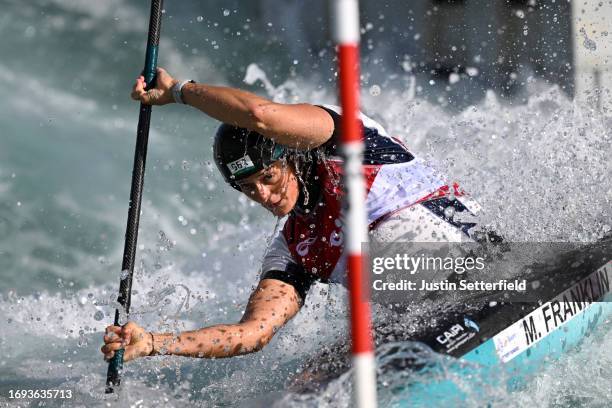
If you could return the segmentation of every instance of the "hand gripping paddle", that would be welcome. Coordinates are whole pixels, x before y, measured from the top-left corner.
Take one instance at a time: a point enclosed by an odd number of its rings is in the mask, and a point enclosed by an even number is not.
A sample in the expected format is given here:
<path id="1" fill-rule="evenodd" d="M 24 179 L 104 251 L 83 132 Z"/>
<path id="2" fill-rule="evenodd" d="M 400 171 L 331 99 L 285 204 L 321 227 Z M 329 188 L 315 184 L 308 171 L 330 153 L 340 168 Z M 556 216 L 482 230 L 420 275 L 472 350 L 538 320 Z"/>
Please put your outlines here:
<path id="1" fill-rule="evenodd" d="M 131 298 L 131 291 L 140 213 L 144 178 L 145 165 L 152 107 L 141 103 L 133 168 L 129 207 L 122 266 L 122 270 L 118 301 L 124 311 L 127 320 L 129 313 Z M 163 0 L 152 0 L 144 72 L 145 81 L 148 89 L 155 86 L 159 41 L 160 35 Z M 108 366 L 106 388 L 106 393 L 113 393 L 115 388 L 120 386 L 124 349 L 116 351 Z M 114 321 L 114 325 L 120 326 L 120 310 L 116 308 Z"/>

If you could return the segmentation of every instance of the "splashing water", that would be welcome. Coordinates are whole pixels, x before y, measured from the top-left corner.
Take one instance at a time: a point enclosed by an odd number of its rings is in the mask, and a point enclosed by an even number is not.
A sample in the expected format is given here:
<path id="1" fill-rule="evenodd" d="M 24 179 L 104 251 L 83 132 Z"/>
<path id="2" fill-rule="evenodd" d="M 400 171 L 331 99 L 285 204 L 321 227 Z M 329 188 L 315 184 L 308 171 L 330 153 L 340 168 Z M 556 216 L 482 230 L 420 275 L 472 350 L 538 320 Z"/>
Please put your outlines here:
<path id="1" fill-rule="evenodd" d="M 485 221 L 514 240 L 593 240 L 609 230 L 611 192 L 600 189 L 610 175 L 605 153 L 610 141 L 609 120 L 566 100 L 555 87 L 533 95 L 526 104 L 513 106 L 501 103 L 491 93 L 484 102 L 453 116 L 421 100 L 390 97 L 385 111 L 374 110 L 393 134 L 400 136 L 416 154 L 433 161 L 479 199 L 485 211 Z M 179 358 L 146 359 L 127 364 L 125 376 L 126 393 L 118 397 L 131 405 L 141 400 L 149 404 L 196 405 L 204 401 L 214 404 L 246 404 L 270 401 L 297 406 L 350 406 L 351 373 L 346 373 L 316 394 L 296 395 L 282 391 L 286 381 L 300 370 L 301 362 L 317 350 L 318 345 L 346 335 L 343 289 L 317 286 L 312 289 L 305 308 L 261 353 L 223 361 L 196 361 Z M 98 353 L 100 333 L 112 313 L 115 291 L 114 284 L 52 294 L 19 296 L 9 293 L 0 299 L 0 312 L 9 317 L 1 323 L 4 373 L 19 382 L 35 381 L 48 387 L 73 389 L 81 402 L 91 406 L 104 404 L 108 397 L 102 394 L 105 367 Z M 200 261 L 176 262 L 185 253 L 173 254 L 172 233 L 156 234 L 159 242 L 141 252 L 143 258 L 136 275 L 133 316 L 146 327 L 174 331 L 190 329 L 211 324 L 238 320 L 256 276 L 258 258 L 237 258 L 234 243 L 239 242 L 243 252 L 260 253 L 271 228 L 256 238 L 249 236 L 252 224 L 221 222 L 206 249 L 211 262 L 203 265 Z M 540 402 L 541 388 L 553 390 L 559 399 L 576 399 L 556 379 L 560 370 L 569 381 L 580 385 L 582 360 L 599 358 L 611 343 L 609 323 L 601 334 L 592 338 L 566 360 L 552 365 L 526 389 L 510 393 L 476 368 L 456 370 L 458 363 L 427 352 L 410 357 L 426 359 L 435 368 L 406 379 L 406 373 L 383 370 L 391 357 L 379 350 L 381 400 L 389 407 L 408 397 L 392 391 L 402 384 L 432 381 L 440 377 L 452 382 L 468 395 L 468 405 L 478 406 L 483 400 L 510 401 L 527 407 Z M 584 397 L 595 405 L 603 398 L 605 382 L 595 379 Z M 301 86 L 302 98 L 310 97 L 306 86 Z M 415 348 L 409 344 L 399 344 L 401 350 Z M 389 98 L 383 92 L 375 98 Z M 199 219 L 194 212 L 188 219 Z M 74 301 L 85 296 L 86 302 Z M 176 296 L 180 287 L 184 295 Z"/>

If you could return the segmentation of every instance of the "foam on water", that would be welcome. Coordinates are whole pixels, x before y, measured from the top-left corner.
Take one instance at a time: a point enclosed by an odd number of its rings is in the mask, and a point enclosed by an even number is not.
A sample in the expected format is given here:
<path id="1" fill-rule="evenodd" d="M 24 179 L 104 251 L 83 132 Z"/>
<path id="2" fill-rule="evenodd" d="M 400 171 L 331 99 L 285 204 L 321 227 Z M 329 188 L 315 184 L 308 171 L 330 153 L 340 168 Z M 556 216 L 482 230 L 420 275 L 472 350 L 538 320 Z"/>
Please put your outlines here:
<path id="1" fill-rule="evenodd" d="M 430 159 L 450 177 L 456 180 L 483 205 L 485 222 L 502 231 L 511 241 L 594 241 L 609 231 L 611 191 L 605 188 L 611 174 L 608 152 L 612 137 L 609 130 L 611 119 L 592 109 L 569 100 L 558 88 L 533 84 L 531 94 L 526 103 L 516 104 L 501 102 L 491 90 L 483 102 L 452 115 L 420 100 L 410 99 L 410 89 L 377 102 L 389 107 L 378 114 L 389 124 L 389 130 L 403 139 L 411 149 Z"/>

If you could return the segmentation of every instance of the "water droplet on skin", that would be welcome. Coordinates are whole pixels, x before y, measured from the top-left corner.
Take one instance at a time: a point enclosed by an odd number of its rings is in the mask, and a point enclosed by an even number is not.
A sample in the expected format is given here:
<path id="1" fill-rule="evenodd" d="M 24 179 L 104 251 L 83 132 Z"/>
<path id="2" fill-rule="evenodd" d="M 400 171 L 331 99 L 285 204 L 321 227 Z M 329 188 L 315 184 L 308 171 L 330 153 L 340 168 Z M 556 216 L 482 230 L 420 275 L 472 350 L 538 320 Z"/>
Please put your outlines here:
<path id="1" fill-rule="evenodd" d="M 585 29 L 581 27 L 580 32 L 583 37 L 583 46 L 587 49 L 591 51 L 595 51 L 597 49 L 597 45 L 595 41 L 594 41 L 588 37 Z"/>

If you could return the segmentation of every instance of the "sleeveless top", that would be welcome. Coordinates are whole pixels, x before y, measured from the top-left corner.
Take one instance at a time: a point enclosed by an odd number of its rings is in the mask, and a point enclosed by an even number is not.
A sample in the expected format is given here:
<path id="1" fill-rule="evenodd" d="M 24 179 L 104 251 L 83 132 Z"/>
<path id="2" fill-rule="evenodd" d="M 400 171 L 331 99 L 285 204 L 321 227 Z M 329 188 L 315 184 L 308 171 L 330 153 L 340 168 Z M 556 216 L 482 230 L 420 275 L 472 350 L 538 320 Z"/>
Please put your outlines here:
<path id="1" fill-rule="evenodd" d="M 342 205 L 343 193 L 341 183 L 342 161 L 338 149 L 340 138 L 340 108 L 330 105 L 321 105 L 334 119 L 335 129 L 330 139 L 320 147 L 308 153 L 308 158 L 305 163 L 296 165 L 299 176 L 303 183 L 296 207 L 289 215 L 282 229 L 273 239 L 264 257 L 262 268 L 262 279 L 269 278 L 279 279 L 294 285 L 304 299 L 306 290 L 315 279 L 343 282 L 346 269 L 342 253 L 344 239 L 342 229 Z M 381 125 L 361 113 L 360 118 L 363 124 L 365 148 L 363 163 L 367 195 L 366 204 L 368 221 L 370 229 L 376 228 L 380 221 L 398 211 L 413 205 L 447 197 L 451 187 L 457 197 L 463 195 L 456 185 L 449 187 L 435 170 L 416 158 L 397 140 L 389 136 Z M 466 232 L 474 223 L 468 225 L 456 225 Z"/>

